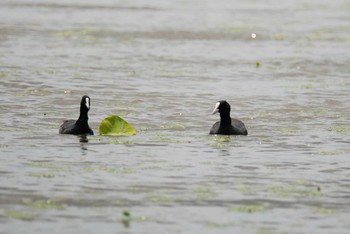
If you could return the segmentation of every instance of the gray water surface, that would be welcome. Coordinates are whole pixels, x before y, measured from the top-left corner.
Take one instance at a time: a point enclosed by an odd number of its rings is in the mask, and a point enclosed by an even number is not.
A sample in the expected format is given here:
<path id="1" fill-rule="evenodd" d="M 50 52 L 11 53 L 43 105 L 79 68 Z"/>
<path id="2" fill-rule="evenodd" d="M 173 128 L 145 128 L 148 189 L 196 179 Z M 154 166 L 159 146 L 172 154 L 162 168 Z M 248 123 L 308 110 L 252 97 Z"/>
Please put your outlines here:
<path id="1" fill-rule="evenodd" d="M 350 104 L 349 100 L 350 82 L 350 3 L 342 0 L 322 1 L 309 0 L 283 1 L 272 0 L 262 1 L 219 0 L 137 1 L 108 0 L 100 1 L 2 0 L 0 7 L 0 233 L 242 233 L 265 234 L 290 233 L 350 233 Z M 216 102 L 223 99 L 231 103 L 232 117 L 241 119 L 248 128 L 249 136 L 208 136 L 209 129 L 219 116 L 210 114 Z M 91 96 L 90 125 L 96 134 L 86 138 L 58 134 L 59 125 L 66 119 L 77 118 L 81 96 L 86 94 Z M 138 134 L 131 137 L 107 137 L 98 135 L 98 124 L 111 113 L 123 117 L 137 129 Z"/>

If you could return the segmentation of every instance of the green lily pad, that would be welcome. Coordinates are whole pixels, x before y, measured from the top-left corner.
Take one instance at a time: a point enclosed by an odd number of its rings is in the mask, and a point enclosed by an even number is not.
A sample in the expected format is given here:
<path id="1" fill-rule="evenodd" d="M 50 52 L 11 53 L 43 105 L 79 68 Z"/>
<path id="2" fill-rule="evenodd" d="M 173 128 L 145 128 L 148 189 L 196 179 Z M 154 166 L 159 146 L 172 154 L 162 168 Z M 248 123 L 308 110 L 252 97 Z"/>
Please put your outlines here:
<path id="1" fill-rule="evenodd" d="M 100 135 L 119 136 L 128 136 L 136 134 L 136 131 L 134 127 L 130 125 L 130 124 L 120 117 L 115 115 L 111 115 L 106 118 L 100 123 L 99 127 L 99 131 Z"/>

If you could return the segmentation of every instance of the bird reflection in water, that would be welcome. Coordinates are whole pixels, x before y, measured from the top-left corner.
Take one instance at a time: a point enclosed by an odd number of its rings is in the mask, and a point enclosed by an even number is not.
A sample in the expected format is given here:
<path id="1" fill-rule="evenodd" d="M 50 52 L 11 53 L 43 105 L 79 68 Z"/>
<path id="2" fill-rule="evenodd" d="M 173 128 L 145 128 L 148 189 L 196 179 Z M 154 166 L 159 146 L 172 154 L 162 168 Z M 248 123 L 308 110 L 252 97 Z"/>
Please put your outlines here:
<path id="1" fill-rule="evenodd" d="M 86 135 L 80 135 L 78 136 L 80 144 L 82 150 L 87 150 L 87 144 L 85 143 L 88 143 L 88 139 Z"/>

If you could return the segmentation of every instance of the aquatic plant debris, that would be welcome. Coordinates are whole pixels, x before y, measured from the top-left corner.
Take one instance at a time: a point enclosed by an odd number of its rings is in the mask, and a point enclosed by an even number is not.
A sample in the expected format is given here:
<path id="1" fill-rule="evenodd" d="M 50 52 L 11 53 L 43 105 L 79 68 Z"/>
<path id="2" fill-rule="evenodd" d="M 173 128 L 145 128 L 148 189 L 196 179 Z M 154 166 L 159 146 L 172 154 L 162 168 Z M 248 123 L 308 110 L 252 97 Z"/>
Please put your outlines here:
<path id="1" fill-rule="evenodd" d="M 117 219 L 117 221 L 122 223 L 124 226 L 125 227 L 130 227 L 130 223 L 133 222 L 139 223 L 142 222 L 147 221 L 147 217 L 145 216 L 140 216 L 132 217 L 131 214 L 128 210 L 124 210 L 122 213 L 122 217 Z"/>
<path id="2" fill-rule="evenodd" d="M 57 199 L 41 199 L 37 200 L 27 199 L 22 199 L 22 202 L 26 205 L 33 208 L 42 209 L 63 209 L 67 207 L 67 204 L 62 203 L 62 202 Z"/>
<path id="3" fill-rule="evenodd" d="M 129 227 L 130 225 L 131 218 L 130 216 L 130 212 L 126 210 L 124 210 L 123 213 L 123 217 L 120 221 L 122 222 L 125 227 Z"/>
<path id="4" fill-rule="evenodd" d="M 107 117 L 100 123 L 99 127 L 99 131 L 100 135 L 117 136 L 128 136 L 137 134 L 135 128 L 122 118 L 116 115 L 111 115 Z"/>
<path id="5" fill-rule="evenodd" d="M 171 197 L 155 194 L 151 195 L 151 196 L 146 198 L 147 201 L 155 203 L 170 203 L 174 202 L 174 199 Z"/>
<path id="6" fill-rule="evenodd" d="M 13 210 L 8 210 L 4 212 L 6 217 L 11 219 L 26 220 L 32 220 L 34 219 L 34 215 L 33 214 L 20 212 Z"/>
<path id="7" fill-rule="evenodd" d="M 327 129 L 328 131 L 333 132 L 344 134 L 348 135 L 349 133 L 350 135 L 350 128 L 349 126 L 341 125 L 336 125 L 332 126 L 329 126 Z"/>
<path id="8" fill-rule="evenodd" d="M 337 213 L 337 210 L 333 209 L 329 209 L 320 207 L 314 207 L 311 209 L 313 213 L 322 214 L 333 214 Z"/>
<path id="9" fill-rule="evenodd" d="M 51 172 L 40 172 L 36 173 L 29 173 L 29 176 L 40 178 L 51 178 L 55 177 L 55 174 Z"/>
<path id="10" fill-rule="evenodd" d="M 232 207 L 228 210 L 235 212 L 254 213 L 257 212 L 263 212 L 265 209 L 265 207 L 261 205 L 241 205 L 243 206 L 238 206 Z"/>
<path id="11" fill-rule="evenodd" d="M 260 61 L 256 61 L 256 68 L 259 68 L 261 65 Z"/>
<path id="12" fill-rule="evenodd" d="M 226 228 L 234 225 L 230 223 L 221 223 L 212 221 L 208 221 L 210 222 L 207 222 L 207 226 L 211 228 Z"/>

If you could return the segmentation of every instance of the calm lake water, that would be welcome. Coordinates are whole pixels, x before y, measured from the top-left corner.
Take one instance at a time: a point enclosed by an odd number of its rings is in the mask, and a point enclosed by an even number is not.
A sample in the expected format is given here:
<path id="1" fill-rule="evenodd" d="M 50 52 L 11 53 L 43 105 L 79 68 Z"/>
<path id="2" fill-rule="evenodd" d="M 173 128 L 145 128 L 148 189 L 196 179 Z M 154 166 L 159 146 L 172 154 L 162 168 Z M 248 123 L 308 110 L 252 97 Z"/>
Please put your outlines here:
<path id="1" fill-rule="evenodd" d="M 1 0 L 0 8 L 0 233 L 241 233 L 264 234 L 294 233 L 349 233 L 350 227 L 350 66 L 350 2 L 343 0 L 318 1 L 314 0 L 249 0 L 179 0 L 167 1 L 107 0 L 103 1 Z M 208 136 L 209 129 L 219 116 L 210 114 L 216 102 L 225 99 L 231 104 L 231 115 L 244 121 L 249 131 L 249 136 Z M 96 134 L 85 138 L 57 133 L 62 120 L 78 117 L 80 98 L 86 94 L 91 96 L 90 125 Z M 123 117 L 137 129 L 138 134 L 130 137 L 106 137 L 97 135 L 99 123 L 112 113 Z"/>

